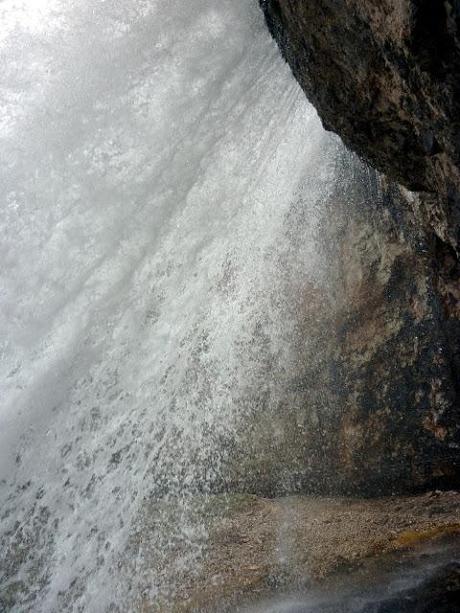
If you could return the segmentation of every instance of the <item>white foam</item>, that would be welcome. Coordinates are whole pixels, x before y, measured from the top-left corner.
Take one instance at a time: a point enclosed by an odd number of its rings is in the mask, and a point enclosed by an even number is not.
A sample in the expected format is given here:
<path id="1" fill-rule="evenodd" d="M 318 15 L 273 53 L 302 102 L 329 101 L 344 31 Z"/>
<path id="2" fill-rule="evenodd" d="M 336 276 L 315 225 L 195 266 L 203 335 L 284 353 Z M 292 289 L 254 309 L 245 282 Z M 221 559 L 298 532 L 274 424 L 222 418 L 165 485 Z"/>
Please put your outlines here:
<path id="1" fill-rule="evenodd" d="M 120 603 L 129 582 L 116 565 L 136 524 L 144 500 L 166 473 L 172 492 L 193 483 L 199 475 L 218 476 L 226 454 L 216 441 L 231 436 L 262 388 L 274 406 L 283 392 L 283 377 L 298 357 L 289 354 L 293 327 L 287 299 L 278 298 L 319 273 L 314 242 L 317 200 L 328 187 L 330 152 L 323 144 L 329 141 L 267 33 L 256 0 L 80 1 L 5 1 L 1 5 L 0 146 L 1 223 L 0 472 L 2 477 L 3 547 L 9 557 L 5 586 L 19 579 L 26 585 L 17 610 L 52 611 L 83 607 L 90 612 L 104 610 L 115 596 Z M 10 563 L 26 533 L 30 544 L 21 564 Z"/>

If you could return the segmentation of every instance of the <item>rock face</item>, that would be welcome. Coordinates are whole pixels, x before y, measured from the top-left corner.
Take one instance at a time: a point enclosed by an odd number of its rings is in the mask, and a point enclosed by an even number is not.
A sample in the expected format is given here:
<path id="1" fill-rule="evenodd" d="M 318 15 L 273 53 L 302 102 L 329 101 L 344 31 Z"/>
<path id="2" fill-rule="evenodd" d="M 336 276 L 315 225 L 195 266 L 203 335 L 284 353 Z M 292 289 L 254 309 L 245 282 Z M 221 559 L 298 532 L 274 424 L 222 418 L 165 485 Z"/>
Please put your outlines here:
<path id="1" fill-rule="evenodd" d="M 322 457 L 323 475 L 336 476 L 324 479 L 320 487 L 348 492 L 370 494 L 460 485 L 460 267 L 459 263 L 460 217 L 460 3 L 450 0 L 261 0 L 267 24 L 303 90 L 315 105 L 326 128 L 338 133 L 347 146 L 384 173 L 385 177 L 350 159 L 343 159 L 343 185 L 331 199 L 329 218 L 335 221 L 325 233 L 332 261 L 341 262 L 336 271 L 335 318 L 330 327 L 336 348 L 330 362 L 335 380 L 330 411 L 322 409 L 322 421 L 329 433 Z M 398 185 L 420 192 L 411 195 Z"/>
<path id="2" fill-rule="evenodd" d="M 454 354 L 435 275 L 437 242 L 427 234 L 410 210 L 408 195 L 351 156 L 344 155 L 340 193 L 329 202 L 330 218 L 336 217 L 327 242 L 334 245 L 330 260 L 337 263 L 335 283 L 335 348 L 332 362 L 335 366 L 337 386 L 335 393 L 336 413 L 331 415 L 329 427 L 333 442 L 327 456 L 336 458 L 337 464 L 331 471 L 337 478 L 341 491 L 369 495 L 420 490 L 430 487 L 449 487 L 459 485 L 460 412 Z M 347 195 L 349 206 L 337 207 L 337 202 L 344 201 Z"/>
<path id="3" fill-rule="evenodd" d="M 338 133 L 348 147 L 367 159 L 380 171 L 412 190 L 435 194 L 441 198 L 430 199 L 424 208 L 427 223 L 435 229 L 440 238 L 456 248 L 459 242 L 460 214 L 460 5 L 456 0 L 268 0 L 261 0 L 267 23 L 293 73 L 322 118 L 325 127 Z"/>

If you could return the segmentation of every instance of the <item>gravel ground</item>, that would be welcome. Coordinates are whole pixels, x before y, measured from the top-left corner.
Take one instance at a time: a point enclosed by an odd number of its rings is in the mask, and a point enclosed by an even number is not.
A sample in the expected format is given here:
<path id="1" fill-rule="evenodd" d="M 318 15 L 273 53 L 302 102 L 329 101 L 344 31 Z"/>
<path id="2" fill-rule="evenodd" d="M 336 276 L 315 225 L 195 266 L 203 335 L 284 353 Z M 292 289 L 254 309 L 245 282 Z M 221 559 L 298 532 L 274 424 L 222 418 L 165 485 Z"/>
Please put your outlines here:
<path id="1" fill-rule="evenodd" d="M 373 500 L 361 500 L 301 497 L 266 499 L 253 496 L 235 496 L 219 497 L 219 503 L 209 517 L 210 535 L 204 564 L 200 573 L 181 589 L 170 611 L 223 611 L 230 606 L 233 611 L 239 602 L 264 596 L 275 591 L 304 590 L 334 583 L 339 576 L 379 560 L 385 565 L 384 560 L 433 542 L 454 542 L 460 532 L 460 492 L 431 492 L 424 495 L 409 497 L 395 497 Z M 150 603 L 145 603 L 145 611 L 161 610 Z"/>

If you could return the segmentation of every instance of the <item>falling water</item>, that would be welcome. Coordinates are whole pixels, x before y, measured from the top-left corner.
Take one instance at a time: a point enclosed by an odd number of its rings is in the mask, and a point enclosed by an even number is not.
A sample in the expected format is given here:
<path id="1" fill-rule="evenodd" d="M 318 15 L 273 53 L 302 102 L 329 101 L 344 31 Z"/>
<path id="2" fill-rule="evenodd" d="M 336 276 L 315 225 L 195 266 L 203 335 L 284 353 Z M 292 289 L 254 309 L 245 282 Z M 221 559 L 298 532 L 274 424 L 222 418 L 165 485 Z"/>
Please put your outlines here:
<path id="1" fill-rule="evenodd" d="M 207 533 L 196 499 L 231 482 L 247 488 L 252 472 L 280 484 L 296 484 L 295 461 L 262 466 L 265 440 L 278 441 L 279 459 L 285 454 L 286 399 L 304 409 L 309 393 L 292 389 L 312 348 L 302 315 L 306 287 L 327 288 L 316 238 L 323 201 L 332 187 L 337 142 L 326 135 L 267 33 L 256 0 L 4 0 L 0 6 L 1 263 L 1 406 L 0 410 L 1 602 L 4 608 L 19 611 L 128 610 L 143 601 L 163 603 L 176 588 L 183 568 L 199 565 Z M 268 430 L 267 439 L 253 440 L 247 433 Z M 236 464 L 245 470 L 233 477 Z"/>

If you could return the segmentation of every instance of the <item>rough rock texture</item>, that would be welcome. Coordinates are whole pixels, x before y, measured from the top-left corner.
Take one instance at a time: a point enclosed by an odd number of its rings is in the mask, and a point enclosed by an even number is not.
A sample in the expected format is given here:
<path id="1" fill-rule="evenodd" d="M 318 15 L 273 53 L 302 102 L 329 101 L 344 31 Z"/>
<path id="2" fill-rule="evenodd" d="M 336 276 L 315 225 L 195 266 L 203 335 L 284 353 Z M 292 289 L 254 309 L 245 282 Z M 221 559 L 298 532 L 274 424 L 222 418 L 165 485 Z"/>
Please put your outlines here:
<path id="1" fill-rule="evenodd" d="M 334 197 L 329 203 L 331 219 L 335 213 L 335 224 L 327 242 L 333 245 L 330 261 L 339 261 L 335 283 L 336 317 L 334 327 L 336 337 L 334 362 L 337 374 L 336 409 L 340 417 L 332 415 L 329 427 L 334 443 L 327 456 L 339 460 L 334 470 L 343 491 L 373 495 L 397 491 L 401 492 L 433 487 L 450 487 L 459 483 L 460 409 L 456 357 L 437 284 L 436 266 L 437 242 L 432 235 L 426 233 L 408 206 L 410 196 L 346 154 L 343 163 L 342 197 L 338 189 L 337 201 L 345 201 L 345 193 L 351 206 L 337 207 Z"/>
<path id="2" fill-rule="evenodd" d="M 429 192 L 441 197 L 429 199 L 423 208 L 426 220 L 444 241 L 458 248 L 460 224 L 460 7 L 458 0 L 260 0 L 268 25 L 298 81 L 317 109 L 326 127 L 337 132 L 349 147 L 369 160 L 373 166 L 412 190 Z"/>
<path id="3" fill-rule="evenodd" d="M 343 159 L 343 183 L 329 204 L 331 228 L 324 230 L 332 260 L 342 264 L 330 272 L 337 275 L 334 300 L 337 310 L 329 326 L 336 348 L 329 364 L 334 373 L 329 410 L 324 405 L 318 413 L 328 432 L 322 451 L 313 453 L 324 468 L 317 487 L 370 495 L 460 484 L 460 266 L 459 262 L 460 200 L 460 3 L 452 0 L 261 0 L 267 23 L 299 83 L 318 110 L 326 128 L 336 131 L 348 146 L 386 175 L 386 179 L 355 161 Z M 407 193 L 398 183 L 421 193 Z"/>

